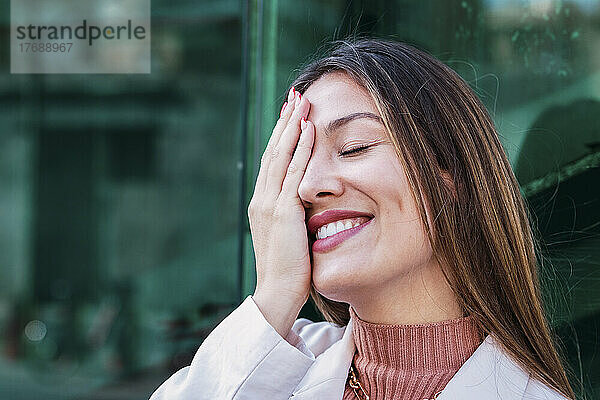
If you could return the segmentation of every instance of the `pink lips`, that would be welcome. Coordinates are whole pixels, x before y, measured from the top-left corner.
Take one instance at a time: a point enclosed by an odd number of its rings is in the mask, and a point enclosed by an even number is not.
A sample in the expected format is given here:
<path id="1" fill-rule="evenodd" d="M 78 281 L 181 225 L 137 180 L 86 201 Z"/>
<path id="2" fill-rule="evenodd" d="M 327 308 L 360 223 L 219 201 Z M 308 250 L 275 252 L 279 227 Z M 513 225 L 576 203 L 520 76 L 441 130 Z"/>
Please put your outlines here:
<path id="1" fill-rule="evenodd" d="M 312 245 L 313 252 L 324 252 L 331 249 L 350 237 L 355 235 L 372 221 L 373 215 L 361 212 L 350 210 L 328 210 L 320 214 L 311 217 L 308 222 L 308 230 L 313 237 L 315 235 L 318 228 L 331 222 L 358 217 L 367 217 L 369 220 L 357 226 L 323 239 L 316 239 Z"/>

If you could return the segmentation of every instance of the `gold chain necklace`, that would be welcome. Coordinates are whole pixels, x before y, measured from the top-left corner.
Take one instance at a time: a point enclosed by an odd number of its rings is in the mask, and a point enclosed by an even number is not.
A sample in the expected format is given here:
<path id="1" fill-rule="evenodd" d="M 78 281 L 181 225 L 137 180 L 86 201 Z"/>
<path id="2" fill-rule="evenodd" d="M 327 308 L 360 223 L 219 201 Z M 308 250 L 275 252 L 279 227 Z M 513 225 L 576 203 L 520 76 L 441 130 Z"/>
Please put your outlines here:
<path id="1" fill-rule="evenodd" d="M 370 398 L 358 379 L 356 375 L 352 363 L 349 370 L 348 381 L 349 385 L 353 390 L 356 396 L 359 400 L 370 400 Z M 425 400 L 436 400 L 442 392 L 441 390 L 434 395 L 432 399 L 422 399 Z M 359 389 L 363 393 L 359 395 Z"/>

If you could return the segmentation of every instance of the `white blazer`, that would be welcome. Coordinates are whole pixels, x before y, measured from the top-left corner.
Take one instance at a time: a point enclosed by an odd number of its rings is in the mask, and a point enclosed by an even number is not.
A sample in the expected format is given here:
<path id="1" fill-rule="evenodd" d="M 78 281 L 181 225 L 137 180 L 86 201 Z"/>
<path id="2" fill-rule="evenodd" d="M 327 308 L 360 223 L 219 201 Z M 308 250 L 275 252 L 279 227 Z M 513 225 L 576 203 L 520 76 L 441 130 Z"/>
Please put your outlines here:
<path id="1" fill-rule="evenodd" d="M 315 322 L 302 318 L 296 320 L 286 340 L 277 333 L 264 317 L 252 298 L 248 296 L 241 305 L 230 314 L 212 331 L 199 348 L 191 364 L 175 373 L 152 394 L 150 400 L 197 400 L 201 399 L 222 400 L 253 400 L 257 399 L 276 400 L 342 400 L 348 372 L 355 350 L 352 328 L 353 319 L 344 327 L 338 327 L 328 322 Z M 535 399 L 562 400 L 566 398 L 547 386 L 532 378 L 505 353 L 490 334 L 447 384 L 438 400 L 531 400 Z"/>

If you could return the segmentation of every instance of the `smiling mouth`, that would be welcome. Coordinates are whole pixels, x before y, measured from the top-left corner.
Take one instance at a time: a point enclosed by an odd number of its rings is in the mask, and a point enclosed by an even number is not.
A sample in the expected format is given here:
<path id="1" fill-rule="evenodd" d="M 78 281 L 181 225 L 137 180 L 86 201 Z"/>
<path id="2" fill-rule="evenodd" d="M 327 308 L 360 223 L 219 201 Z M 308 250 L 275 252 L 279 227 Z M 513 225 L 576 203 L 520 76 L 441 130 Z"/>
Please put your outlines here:
<path id="1" fill-rule="evenodd" d="M 313 236 L 315 240 L 325 239 L 356 227 L 370 220 L 371 218 L 362 216 L 360 217 L 348 218 L 332 222 L 321 226 Z"/>
<path id="2" fill-rule="evenodd" d="M 309 246 L 313 253 L 326 253 L 335 249 L 342 243 L 356 235 L 372 222 L 374 218 L 361 216 L 352 218 L 344 219 L 327 224 L 318 229 L 316 234 L 310 235 Z"/>

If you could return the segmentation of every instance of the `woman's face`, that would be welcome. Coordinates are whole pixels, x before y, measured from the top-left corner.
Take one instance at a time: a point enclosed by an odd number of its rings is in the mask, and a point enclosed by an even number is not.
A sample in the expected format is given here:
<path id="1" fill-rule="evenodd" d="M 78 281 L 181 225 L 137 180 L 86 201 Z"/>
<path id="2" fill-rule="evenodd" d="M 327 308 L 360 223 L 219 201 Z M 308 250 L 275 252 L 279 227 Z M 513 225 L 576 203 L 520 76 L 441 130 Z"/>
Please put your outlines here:
<path id="1" fill-rule="evenodd" d="M 343 73 L 336 72 L 324 75 L 308 88 L 304 95 L 312 105 L 307 119 L 312 121 L 317 129 L 312 154 L 297 192 L 306 207 L 306 216 L 310 230 L 312 217 L 331 210 L 351 210 L 370 217 L 356 217 L 352 222 L 365 224 L 336 235 L 332 224 L 328 233 L 334 235 L 313 243 L 315 236 L 309 233 L 313 265 L 313 283 L 318 291 L 329 299 L 356 304 L 372 301 L 383 307 L 390 302 L 398 302 L 396 295 L 417 283 L 415 279 L 426 277 L 432 265 L 432 251 L 410 191 L 406 176 L 386 132 L 374 103 L 366 91 Z M 325 128 L 335 120 L 360 113 L 358 117 L 338 124 L 329 133 Z M 312 220 L 312 228 L 320 228 L 323 222 L 339 220 L 345 216 L 335 215 L 323 221 Z M 341 155 L 341 153 L 363 146 L 368 147 L 353 154 Z"/>

